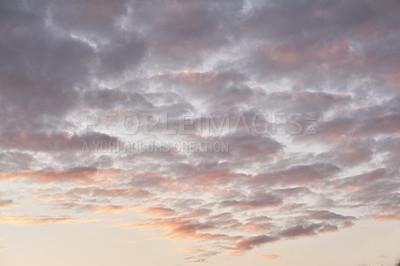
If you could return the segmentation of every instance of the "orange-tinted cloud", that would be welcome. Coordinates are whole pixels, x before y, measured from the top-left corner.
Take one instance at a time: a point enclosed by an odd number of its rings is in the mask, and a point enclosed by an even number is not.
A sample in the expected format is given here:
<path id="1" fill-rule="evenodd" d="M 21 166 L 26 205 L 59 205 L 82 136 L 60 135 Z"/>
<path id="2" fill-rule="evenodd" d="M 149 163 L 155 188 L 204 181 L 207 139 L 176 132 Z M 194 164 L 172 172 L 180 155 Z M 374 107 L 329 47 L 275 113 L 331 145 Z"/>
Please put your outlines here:
<path id="1" fill-rule="evenodd" d="M 28 179 L 43 183 L 77 183 L 88 184 L 93 182 L 97 178 L 102 179 L 110 175 L 114 175 L 119 171 L 113 170 L 100 170 L 96 168 L 92 167 L 78 167 L 76 168 L 64 169 L 60 170 L 52 169 L 46 169 L 34 171 L 14 172 L 15 173 L 0 174 L 0 180 L 27 179 Z"/>
<path id="2" fill-rule="evenodd" d="M 259 256 L 261 257 L 261 258 L 269 260 L 275 260 L 279 258 L 280 258 L 280 256 L 276 254 L 264 254 Z"/>
<path id="3" fill-rule="evenodd" d="M 163 217 L 178 216 L 178 214 L 173 210 L 169 208 L 160 207 L 142 208 L 137 207 L 133 207 L 133 209 L 143 214 L 147 215 L 151 217 Z"/>
<path id="4" fill-rule="evenodd" d="M 56 224 L 78 223 L 93 222 L 98 221 L 98 219 L 84 219 L 72 218 L 60 217 L 56 218 L 52 217 L 39 217 L 21 216 L 7 215 L 3 215 L 0 219 L 0 223 L 7 224 L 28 225 L 35 225 Z"/>
<path id="5" fill-rule="evenodd" d="M 12 204 L 13 206 L 13 201 L 11 200 L 0 200 L 0 209 L 9 208 Z"/>
<path id="6" fill-rule="evenodd" d="M 121 213 L 125 212 L 128 208 L 126 207 L 114 205 L 104 206 L 98 205 L 94 205 L 92 208 L 95 214 L 96 213 Z"/>
<path id="7" fill-rule="evenodd" d="M 389 214 L 387 215 L 379 215 L 374 217 L 373 220 L 378 221 L 400 221 L 400 214 Z"/>

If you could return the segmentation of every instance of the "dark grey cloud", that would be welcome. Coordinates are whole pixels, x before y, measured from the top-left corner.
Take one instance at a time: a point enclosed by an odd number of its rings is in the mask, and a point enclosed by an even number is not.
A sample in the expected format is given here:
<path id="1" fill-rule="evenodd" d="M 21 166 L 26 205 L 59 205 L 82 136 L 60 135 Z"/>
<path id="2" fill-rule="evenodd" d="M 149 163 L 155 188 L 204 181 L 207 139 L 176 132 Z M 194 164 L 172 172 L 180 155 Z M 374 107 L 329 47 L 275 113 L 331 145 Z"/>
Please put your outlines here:
<path id="1" fill-rule="evenodd" d="M 118 28 L 118 21 L 120 18 L 128 13 L 127 7 L 128 1 L 123 0 L 111 1 L 77 1 L 50 1 L 44 2 L 44 7 L 46 7 L 51 16 L 53 23 L 64 31 L 72 34 L 87 36 L 88 39 L 100 39 L 112 36 Z"/>
<path id="2" fill-rule="evenodd" d="M 237 19 L 244 4 L 240 1 L 220 1 L 216 3 L 207 1 L 184 1 L 176 0 L 167 2 L 155 1 L 132 1 L 131 8 L 130 27 L 139 29 L 152 41 L 149 45 L 150 51 L 155 57 L 149 59 L 152 67 L 159 69 L 163 65 L 171 69 L 182 69 L 182 67 L 190 67 L 197 66 L 208 59 L 209 53 L 217 50 L 229 43 L 236 34 L 235 30 L 238 24 Z"/>

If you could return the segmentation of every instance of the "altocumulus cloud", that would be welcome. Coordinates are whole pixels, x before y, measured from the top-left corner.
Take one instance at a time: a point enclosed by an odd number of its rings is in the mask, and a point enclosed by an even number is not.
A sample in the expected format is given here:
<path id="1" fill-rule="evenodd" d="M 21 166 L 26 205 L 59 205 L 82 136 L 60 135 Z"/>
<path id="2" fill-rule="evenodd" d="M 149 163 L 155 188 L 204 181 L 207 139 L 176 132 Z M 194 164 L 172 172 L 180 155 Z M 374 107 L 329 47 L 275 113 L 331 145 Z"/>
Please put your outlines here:
<path id="1" fill-rule="evenodd" d="M 197 241 L 201 247 L 194 250 L 186 260 L 202 262 L 218 254 L 238 255 L 260 246 L 273 244 L 281 240 L 313 236 L 350 227 L 359 220 L 399 221 L 400 76 L 399 2 L 394 0 L 338 1 L 207 1 L 141 1 L 125 0 L 111 1 L 5 0 L 0 2 L 0 182 L 7 182 L 12 191 L 0 191 L 0 208 L 18 207 L 19 214 L 3 214 L 0 223 L 28 225 L 76 223 L 96 220 L 95 215 L 102 212 L 117 217 L 122 213 L 136 212 L 144 218 L 138 222 L 121 217 L 113 226 L 135 230 L 160 229 L 159 235 L 172 240 L 189 239 Z M 230 144 L 225 152 L 154 151 L 135 154 L 122 150 L 115 152 L 93 152 L 83 149 L 88 143 L 101 145 L 166 140 L 176 143 L 221 141 Z M 206 123 L 204 113 L 220 127 L 225 114 L 239 121 L 234 130 L 185 134 L 158 134 L 160 127 L 177 130 L 187 115 L 198 124 Z M 122 131 L 120 126 L 130 127 L 132 114 L 148 115 L 144 124 L 154 128 L 151 134 Z M 24 203 L 28 197 L 35 204 L 47 206 L 48 213 L 32 216 L 24 213 Z M 250 121 L 256 116 L 264 126 L 277 131 L 258 131 Z M 166 114 L 170 117 L 166 125 L 155 118 Z M 280 257 L 276 254 L 264 254 L 261 258 L 274 260 Z M 51 214 L 64 211 L 68 217 Z M 287 130 L 291 125 L 303 130 Z"/>

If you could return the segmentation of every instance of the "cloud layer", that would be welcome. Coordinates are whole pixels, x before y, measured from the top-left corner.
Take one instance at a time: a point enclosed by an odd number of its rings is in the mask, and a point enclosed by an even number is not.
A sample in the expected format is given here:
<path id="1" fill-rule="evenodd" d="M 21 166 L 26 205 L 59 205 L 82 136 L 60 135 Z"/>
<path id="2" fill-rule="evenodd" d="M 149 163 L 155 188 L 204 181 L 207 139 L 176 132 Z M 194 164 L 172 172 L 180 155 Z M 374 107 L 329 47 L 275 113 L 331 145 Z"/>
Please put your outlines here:
<path id="1" fill-rule="evenodd" d="M 0 182 L 9 184 L 14 191 L 0 190 L 0 208 L 11 208 L 31 199 L 37 204 L 69 215 L 60 217 L 51 212 L 32 217 L 22 210 L 19 215 L 3 213 L 0 223 L 33 225 L 91 221 L 96 218 L 66 218 L 108 213 L 115 216 L 128 213 L 139 213 L 144 219 L 126 219 L 114 224 L 122 229 L 157 230 L 158 234 L 172 240 L 189 239 L 200 242 L 201 248 L 190 249 L 188 260 L 201 262 L 220 253 L 235 255 L 285 239 L 313 236 L 350 227 L 359 220 L 400 221 L 400 203 L 399 156 L 400 140 L 400 32 L 400 3 L 394 0 L 374 1 L 217 1 L 93 1 L 7 0 L 0 3 L 0 169 Z M 131 152 L 135 145 L 157 142 L 162 147 L 179 146 L 179 149 L 147 149 Z M 192 150 L 188 147 L 205 144 L 210 145 L 208 150 Z M 263 254 L 261 258 L 272 260 L 279 259 L 279 254 Z M 215 143 L 226 143 L 229 149 L 216 151 Z M 27 194 L 18 194 L 22 186 Z"/>

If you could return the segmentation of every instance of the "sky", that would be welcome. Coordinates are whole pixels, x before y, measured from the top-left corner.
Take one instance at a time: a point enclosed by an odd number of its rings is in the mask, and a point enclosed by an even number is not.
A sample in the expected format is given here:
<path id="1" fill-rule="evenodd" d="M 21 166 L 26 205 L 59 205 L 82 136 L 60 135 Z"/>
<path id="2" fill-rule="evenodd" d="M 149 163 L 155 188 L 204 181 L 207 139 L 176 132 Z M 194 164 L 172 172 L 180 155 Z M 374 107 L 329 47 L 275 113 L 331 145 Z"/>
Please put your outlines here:
<path id="1" fill-rule="evenodd" d="M 77 266 L 136 265 L 164 266 L 187 265 L 255 265 L 394 266 L 400 259 L 400 31 L 400 2 L 396 0 L 264 0 L 164 0 L 1 0 L 0 8 L 0 265 L 9 266 L 39 265 Z"/>

